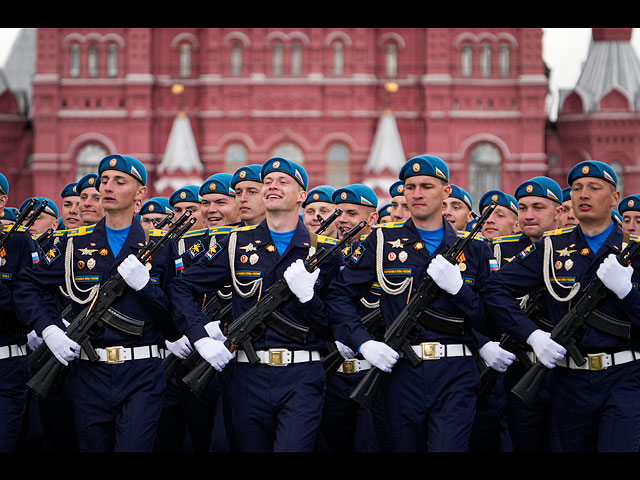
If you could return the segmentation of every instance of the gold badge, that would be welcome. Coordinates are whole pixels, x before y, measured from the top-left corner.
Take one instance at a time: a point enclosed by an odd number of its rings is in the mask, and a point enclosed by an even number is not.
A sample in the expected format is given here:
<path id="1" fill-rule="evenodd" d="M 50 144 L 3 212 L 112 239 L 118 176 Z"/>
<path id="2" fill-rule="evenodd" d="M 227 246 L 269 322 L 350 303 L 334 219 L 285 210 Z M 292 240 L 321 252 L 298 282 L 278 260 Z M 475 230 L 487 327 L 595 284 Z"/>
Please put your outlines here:
<path id="1" fill-rule="evenodd" d="M 342 192 L 340 196 L 340 197 L 342 200 L 346 200 L 347 198 L 347 194 L 346 192 Z"/>
<path id="2" fill-rule="evenodd" d="M 105 248 L 101 249 L 100 248 L 99 254 L 102 256 L 106 256 L 108 254 L 108 250 Z"/>
<path id="3" fill-rule="evenodd" d="M 580 255 L 581 255 L 585 256 L 589 254 L 590 253 L 590 249 L 588 248 L 583 248 L 582 250 L 581 248 Z"/>
<path id="4" fill-rule="evenodd" d="M 253 245 L 253 243 L 247 244 L 249 245 L 239 247 L 240 249 L 246 251 L 244 252 L 248 252 L 255 251 L 256 249 Z"/>
<path id="5" fill-rule="evenodd" d="M 404 189 L 404 187 L 402 184 L 397 187 L 397 191 L 398 193 L 402 193 Z"/>
<path id="6" fill-rule="evenodd" d="M 243 170 L 239 173 L 239 177 L 241 178 L 245 178 L 246 176 L 246 172 L 247 171 Z"/>
<path id="7" fill-rule="evenodd" d="M 152 266 L 151 263 L 147 262 L 146 261 L 145 265 L 148 270 L 151 270 Z"/>
<path id="8" fill-rule="evenodd" d="M 582 167 L 582 172 L 583 174 L 587 174 L 589 171 L 589 167 L 585 165 L 585 166 Z"/>
<path id="9" fill-rule="evenodd" d="M 216 185 L 215 183 L 211 183 L 209 186 L 209 188 L 211 191 L 215 191 L 216 189 Z"/>
<path id="10" fill-rule="evenodd" d="M 154 205 L 152 204 L 151 203 L 148 207 L 149 212 L 153 212 L 154 210 Z"/>
<path id="11" fill-rule="evenodd" d="M 86 264 L 89 269 L 93 269 L 94 268 L 96 264 L 96 260 L 92 258 L 90 258 L 87 262 Z"/>
<path id="12" fill-rule="evenodd" d="M 578 250 L 570 250 L 566 247 L 561 250 L 556 250 L 556 254 L 557 253 L 562 257 L 569 256 L 573 253 L 577 251 Z"/>
<path id="13" fill-rule="evenodd" d="M 95 180 L 92 176 L 91 178 L 88 179 L 88 183 L 89 185 L 93 185 Z"/>
<path id="14" fill-rule="evenodd" d="M 461 272 L 464 272 L 467 268 L 466 264 L 463 262 L 462 262 L 458 264 L 458 266 Z"/>
<path id="15" fill-rule="evenodd" d="M 567 259 L 564 264 L 565 268 L 567 271 L 571 269 L 573 265 L 573 261 L 571 259 Z"/>
<path id="16" fill-rule="evenodd" d="M 274 161 L 272 165 L 274 169 L 275 168 L 279 168 L 280 164 L 280 162 L 278 161 Z"/>
<path id="17" fill-rule="evenodd" d="M 275 252 L 276 250 L 275 246 L 270 244 L 266 246 L 267 251 L 271 252 Z"/>
<path id="18" fill-rule="evenodd" d="M 632 199 L 631 198 L 628 202 L 628 207 L 633 207 L 634 205 L 634 200 Z"/>
<path id="19" fill-rule="evenodd" d="M 91 256 L 94 252 L 98 251 L 98 249 L 82 248 L 77 249 L 81 252 L 81 255 L 87 255 Z"/>
<path id="20" fill-rule="evenodd" d="M 498 199 L 498 195 L 496 194 L 494 194 L 491 198 L 492 201 L 497 201 Z"/>
<path id="21" fill-rule="evenodd" d="M 81 260 L 79 260 L 77 264 L 78 268 L 80 269 L 84 268 L 85 264 L 85 262 Z"/>
<path id="22" fill-rule="evenodd" d="M 75 184 L 72 188 L 72 190 L 74 193 L 77 192 L 77 189 Z"/>
<path id="23" fill-rule="evenodd" d="M 95 247 L 96 245 L 93 241 L 92 243 L 91 241 L 90 246 Z"/>
<path id="24" fill-rule="evenodd" d="M 420 167 L 419 163 L 414 163 L 412 167 L 412 168 L 414 172 L 418 172 L 420 171 Z"/>
<path id="25" fill-rule="evenodd" d="M 403 250 L 398 255 L 398 259 L 402 262 L 404 263 L 407 260 L 408 256 L 407 252 Z"/>
<path id="26" fill-rule="evenodd" d="M 258 262 L 259 258 L 258 254 L 254 253 L 249 257 L 249 263 L 250 261 L 251 265 L 255 265 Z"/>
<path id="27" fill-rule="evenodd" d="M 240 258 L 241 263 L 245 263 L 249 260 L 248 259 L 247 255 L 243 254 Z"/>
<path id="28" fill-rule="evenodd" d="M 187 195 L 186 196 L 186 191 L 185 193 L 184 191 L 180 193 L 180 198 L 184 200 L 185 199 Z"/>
<path id="29" fill-rule="evenodd" d="M 4 257 L 0 257 L 0 266 L 4 266 L 6 263 L 6 259 Z"/>
<path id="30" fill-rule="evenodd" d="M 390 261 L 394 261 L 396 258 L 396 254 L 394 252 L 390 252 L 388 255 L 388 260 Z"/>
<path id="31" fill-rule="evenodd" d="M 318 193 L 314 193 L 313 196 L 313 200 L 317 200 L 316 201 L 319 199 L 319 195 Z"/>
<path id="32" fill-rule="evenodd" d="M 558 261 L 555 262 L 555 267 L 556 269 L 560 269 L 562 266 L 562 262 L 558 260 Z"/>
<path id="33" fill-rule="evenodd" d="M 526 186 L 526 191 L 527 193 L 531 193 L 532 192 L 534 187 L 532 187 L 534 186 L 530 184 Z"/>
<path id="34" fill-rule="evenodd" d="M 112 167 L 116 166 L 117 163 L 117 159 L 113 158 L 112 158 L 109 163 L 110 166 Z"/>
<path id="35" fill-rule="evenodd" d="M 418 242 L 414 244 L 414 249 L 416 250 L 420 250 L 424 248 L 424 244 L 422 242 Z"/>
<path id="36" fill-rule="evenodd" d="M 402 244 L 400 239 L 398 239 L 394 241 L 387 241 L 387 243 L 391 245 L 392 248 L 403 248 L 403 244 Z"/>

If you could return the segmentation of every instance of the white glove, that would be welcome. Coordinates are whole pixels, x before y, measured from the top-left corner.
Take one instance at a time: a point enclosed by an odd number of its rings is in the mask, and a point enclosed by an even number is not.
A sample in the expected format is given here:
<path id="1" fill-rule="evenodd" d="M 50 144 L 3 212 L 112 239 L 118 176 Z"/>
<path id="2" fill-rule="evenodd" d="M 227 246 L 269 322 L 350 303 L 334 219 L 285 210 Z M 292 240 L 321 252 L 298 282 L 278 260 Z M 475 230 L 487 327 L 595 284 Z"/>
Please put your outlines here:
<path id="1" fill-rule="evenodd" d="M 206 331 L 210 338 L 220 341 L 226 341 L 226 338 L 219 327 L 220 321 L 212 321 L 204 325 Z"/>
<path id="2" fill-rule="evenodd" d="M 363 343 L 360 348 L 360 352 L 364 357 L 367 360 L 373 365 L 383 371 L 389 373 L 399 358 L 399 354 L 383 342 L 372 340 L 370 340 Z"/>
<path id="3" fill-rule="evenodd" d="M 336 346 L 338 350 L 341 355 L 345 360 L 349 360 L 355 357 L 355 355 L 352 349 L 338 341 L 335 341 Z"/>
<path id="4" fill-rule="evenodd" d="M 233 357 L 233 355 L 226 347 L 222 341 L 215 340 L 209 337 L 204 337 L 195 342 L 194 345 L 199 354 L 217 370 L 220 372 Z"/>
<path id="5" fill-rule="evenodd" d="M 35 351 L 38 346 L 43 342 L 42 338 L 37 336 L 37 334 L 33 330 L 27 334 L 27 344 L 29 348 L 31 351 Z"/>
<path id="6" fill-rule="evenodd" d="M 550 338 L 551 334 L 538 328 L 527 338 L 526 343 L 532 347 L 537 358 L 546 367 L 551 369 L 555 367 L 557 362 L 563 358 L 567 353 L 565 348 Z"/>
<path id="7" fill-rule="evenodd" d="M 138 291 L 140 290 L 149 282 L 150 276 L 148 268 L 144 265 L 131 253 L 117 268 L 118 273 L 122 276 L 125 281 L 133 290 Z"/>
<path id="8" fill-rule="evenodd" d="M 168 350 L 174 355 L 182 360 L 186 359 L 187 356 L 191 353 L 192 349 L 191 345 L 187 337 L 183 335 L 183 336 L 174 342 L 164 340 Z"/>
<path id="9" fill-rule="evenodd" d="M 479 349 L 479 354 L 487 365 L 491 368 L 501 373 L 506 371 L 507 367 L 512 364 L 516 357 L 514 354 L 500 347 L 499 342 L 493 341 L 488 342 Z"/>
<path id="10" fill-rule="evenodd" d="M 305 303 L 311 300 L 314 294 L 314 286 L 320 272 L 320 269 L 315 269 L 312 274 L 308 272 L 305 267 L 302 259 L 298 259 L 287 268 L 284 273 L 284 277 L 292 293 L 298 298 L 301 303 Z"/>
<path id="11" fill-rule="evenodd" d="M 633 267 L 629 266 L 622 266 L 617 260 L 615 254 L 609 254 L 600 265 L 596 273 L 597 276 L 609 290 L 613 291 L 619 299 L 623 299 L 631 290 L 633 287 L 631 280 L 633 273 Z"/>
<path id="12" fill-rule="evenodd" d="M 72 340 L 56 325 L 50 325 L 43 330 L 43 340 L 59 362 L 68 367 L 68 363 L 74 359 L 79 357 L 81 346 Z"/>
<path id="13" fill-rule="evenodd" d="M 446 260 L 443 256 L 439 254 L 431 261 L 427 269 L 427 273 L 441 289 L 453 295 L 457 294 L 462 287 L 463 283 L 459 267 Z"/>

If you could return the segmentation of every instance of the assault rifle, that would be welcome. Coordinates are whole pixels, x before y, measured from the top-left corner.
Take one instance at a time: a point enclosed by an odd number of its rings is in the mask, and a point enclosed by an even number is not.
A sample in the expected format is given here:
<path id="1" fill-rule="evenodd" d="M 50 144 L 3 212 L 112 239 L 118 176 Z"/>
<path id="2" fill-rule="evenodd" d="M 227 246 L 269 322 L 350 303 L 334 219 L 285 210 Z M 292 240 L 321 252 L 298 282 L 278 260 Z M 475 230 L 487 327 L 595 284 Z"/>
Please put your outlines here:
<path id="1" fill-rule="evenodd" d="M 154 221 L 154 225 L 155 229 L 163 229 L 166 225 L 170 224 L 171 221 L 175 215 L 175 211 L 172 211 L 163 218 L 155 223 Z"/>
<path id="2" fill-rule="evenodd" d="M 79 344 L 90 361 L 96 361 L 100 358 L 90 341 L 107 325 L 112 328 L 134 336 L 141 336 L 143 332 L 144 322 L 130 317 L 116 310 L 112 306 L 122 295 L 128 286 L 120 274 L 117 272 L 103 284 L 91 303 L 75 316 L 68 327 L 66 333 L 69 338 Z M 44 341 L 30 356 L 30 360 L 37 370 L 26 384 L 31 388 L 42 398 L 46 398 L 50 392 L 58 390 L 62 384 L 68 370 L 53 354 Z M 152 240 L 139 250 L 136 257 L 141 263 L 146 264 L 153 254 L 157 251 L 170 239 L 174 238 L 175 234 L 184 230 L 183 225 L 192 213 L 187 210 L 172 226 L 170 230 L 157 241 Z"/>
<path id="3" fill-rule="evenodd" d="M 317 218 L 321 223 L 319 227 L 315 232 L 315 234 L 320 234 L 326 230 L 329 226 L 332 223 L 342 214 L 343 210 L 341 208 L 337 208 L 330 216 L 323 220 L 321 216 L 318 213 Z"/>
<path id="4" fill-rule="evenodd" d="M 48 204 L 48 200 L 43 200 L 35 209 L 38 199 L 32 198 L 25 208 L 18 215 L 14 224 L 7 230 L 2 229 L 0 235 L 0 251 L 5 247 L 18 230 L 25 218 L 29 218 L 23 228 L 28 229 Z M 31 214 L 34 209 L 35 208 L 32 216 Z"/>
<path id="5" fill-rule="evenodd" d="M 421 281 L 415 291 L 411 293 L 411 299 L 386 330 L 383 342 L 397 352 L 402 352 L 414 367 L 420 366 L 421 360 L 412 349 L 410 343 L 411 334 L 420 326 L 449 333 L 460 334 L 464 333 L 464 320 L 460 319 L 455 322 L 448 322 L 446 318 L 437 312 L 427 309 L 440 293 L 440 289 L 433 279 L 425 273 L 425 277 Z M 363 377 L 349 397 L 356 401 L 366 408 L 371 409 L 382 382 L 384 372 L 373 365 Z M 466 237 L 458 237 L 443 255 L 446 260 L 455 265 L 458 258 L 482 227 L 497 205 L 495 202 L 491 202 L 482 213 L 472 231 Z"/>
<path id="6" fill-rule="evenodd" d="M 305 343 L 309 328 L 291 321 L 275 310 L 290 298 L 291 292 L 285 279 L 281 278 L 269 287 L 258 302 L 229 324 L 225 332 L 226 338 L 225 345 L 232 353 L 241 345 L 251 364 L 259 363 L 259 359 L 251 342 L 252 338 L 256 338 L 268 327 L 280 334 L 300 343 Z M 304 262 L 305 267 L 308 272 L 313 272 L 329 259 L 367 225 L 363 220 L 347 232 L 341 240 L 330 248 L 318 250 Z M 200 358 L 196 366 L 182 379 L 198 397 L 200 396 L 216 372 L 215 368 L 204 359 Z"/>
<path id="7" fill-rule="evenodd" d="M 630 325 L 622 323 L 604 315 L 596 310 L 597 305 L 605 298 L 610 291 L 596 275 L 586 286 L 581 297 L 554 327 L 551 331 L 551 339 L 563 346 L 577 365 L 581 366 L 585 364 L 587 360 L 578 349 L 576 344 L 584 334 L 587 326 L 603 329 L 622 338 L 628 338 L 630 334 Z M 531 366 L 511 391 L 528 404 L 532 404 L 544 382 L 548 368 L 539 362 Z M 640 249 L 640 242 L 630 241 L 627 245 L 616 257 L 617 261 L 624 266 L 630 265 Z"/>

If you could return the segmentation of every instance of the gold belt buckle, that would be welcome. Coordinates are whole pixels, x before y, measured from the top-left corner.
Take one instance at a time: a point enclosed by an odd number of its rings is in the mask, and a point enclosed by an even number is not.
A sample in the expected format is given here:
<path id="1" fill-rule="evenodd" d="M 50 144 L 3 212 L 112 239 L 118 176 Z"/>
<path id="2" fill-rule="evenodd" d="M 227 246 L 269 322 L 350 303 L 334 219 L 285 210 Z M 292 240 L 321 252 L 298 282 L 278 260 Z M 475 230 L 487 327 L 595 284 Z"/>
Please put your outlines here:
<path id="1" fill-rule="evenodd" d="M 425 342 L 420 344 L 422 351 L 422 359 L 439 359 L 440 357 L 436 355 L 436 350 L 439 343 L 437 342 Z"/>
<path id="2" fill-rule="evenodd" d="M 125 359 L 121 359 L 121 354 L 119 353 L 123 350 L 123 346 L 116 346 L 112 347 L 106 347 L 107 356 L 106 363 L 109 364 L 114 364 L 123 363 Z"/>
<path id="3" fill-rule="evenodd" d="M 606 368 L 603 363 L 604 353 L 600 353 L 598 354 L 589 354 L 587 355 L 589 367 L 589 370 L 602 370 Z"/>
<path id="4" fill-rule="evenodd" d="M 285 357 L 286 349 L 268 349 L 269 357 L 268 366 L 284 366 L 286 365 L 285 361 Z"/>
<path id="5" fill-rule="evenodd" d="M 355 362 L 354 358 L 349 360 L 345 360 L 342 365 L 343 367 L 343 373 L 347 374 L 351 374 L 355 373 Z"/>

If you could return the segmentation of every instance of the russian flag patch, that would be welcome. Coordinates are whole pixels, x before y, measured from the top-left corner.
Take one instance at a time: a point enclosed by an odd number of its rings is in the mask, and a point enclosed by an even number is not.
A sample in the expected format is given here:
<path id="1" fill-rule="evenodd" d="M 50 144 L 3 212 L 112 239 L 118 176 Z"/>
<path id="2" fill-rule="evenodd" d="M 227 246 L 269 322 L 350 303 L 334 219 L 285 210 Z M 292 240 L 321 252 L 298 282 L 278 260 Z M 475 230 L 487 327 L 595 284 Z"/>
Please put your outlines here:
<path id="1" fill-rule="evenodd" d="M 34 265 L 38 263 L 39 261 L 39 256 L 37 252 L 31 252 L 32 262 Z"/>
<path id="2" fill-rule="evenodd" d="M 489 260 L 490 272 L 492 274 L 500 269 L 499 268 L 498 263 L 496 259 L 491 259 Z"/>
<path id="3" fill-rule="evenodd" d="M 179 258 L 175 260 L 175 267 L 176 273 L 178 273 L 182 272 L 184 267 L 182 258 Z"/>

